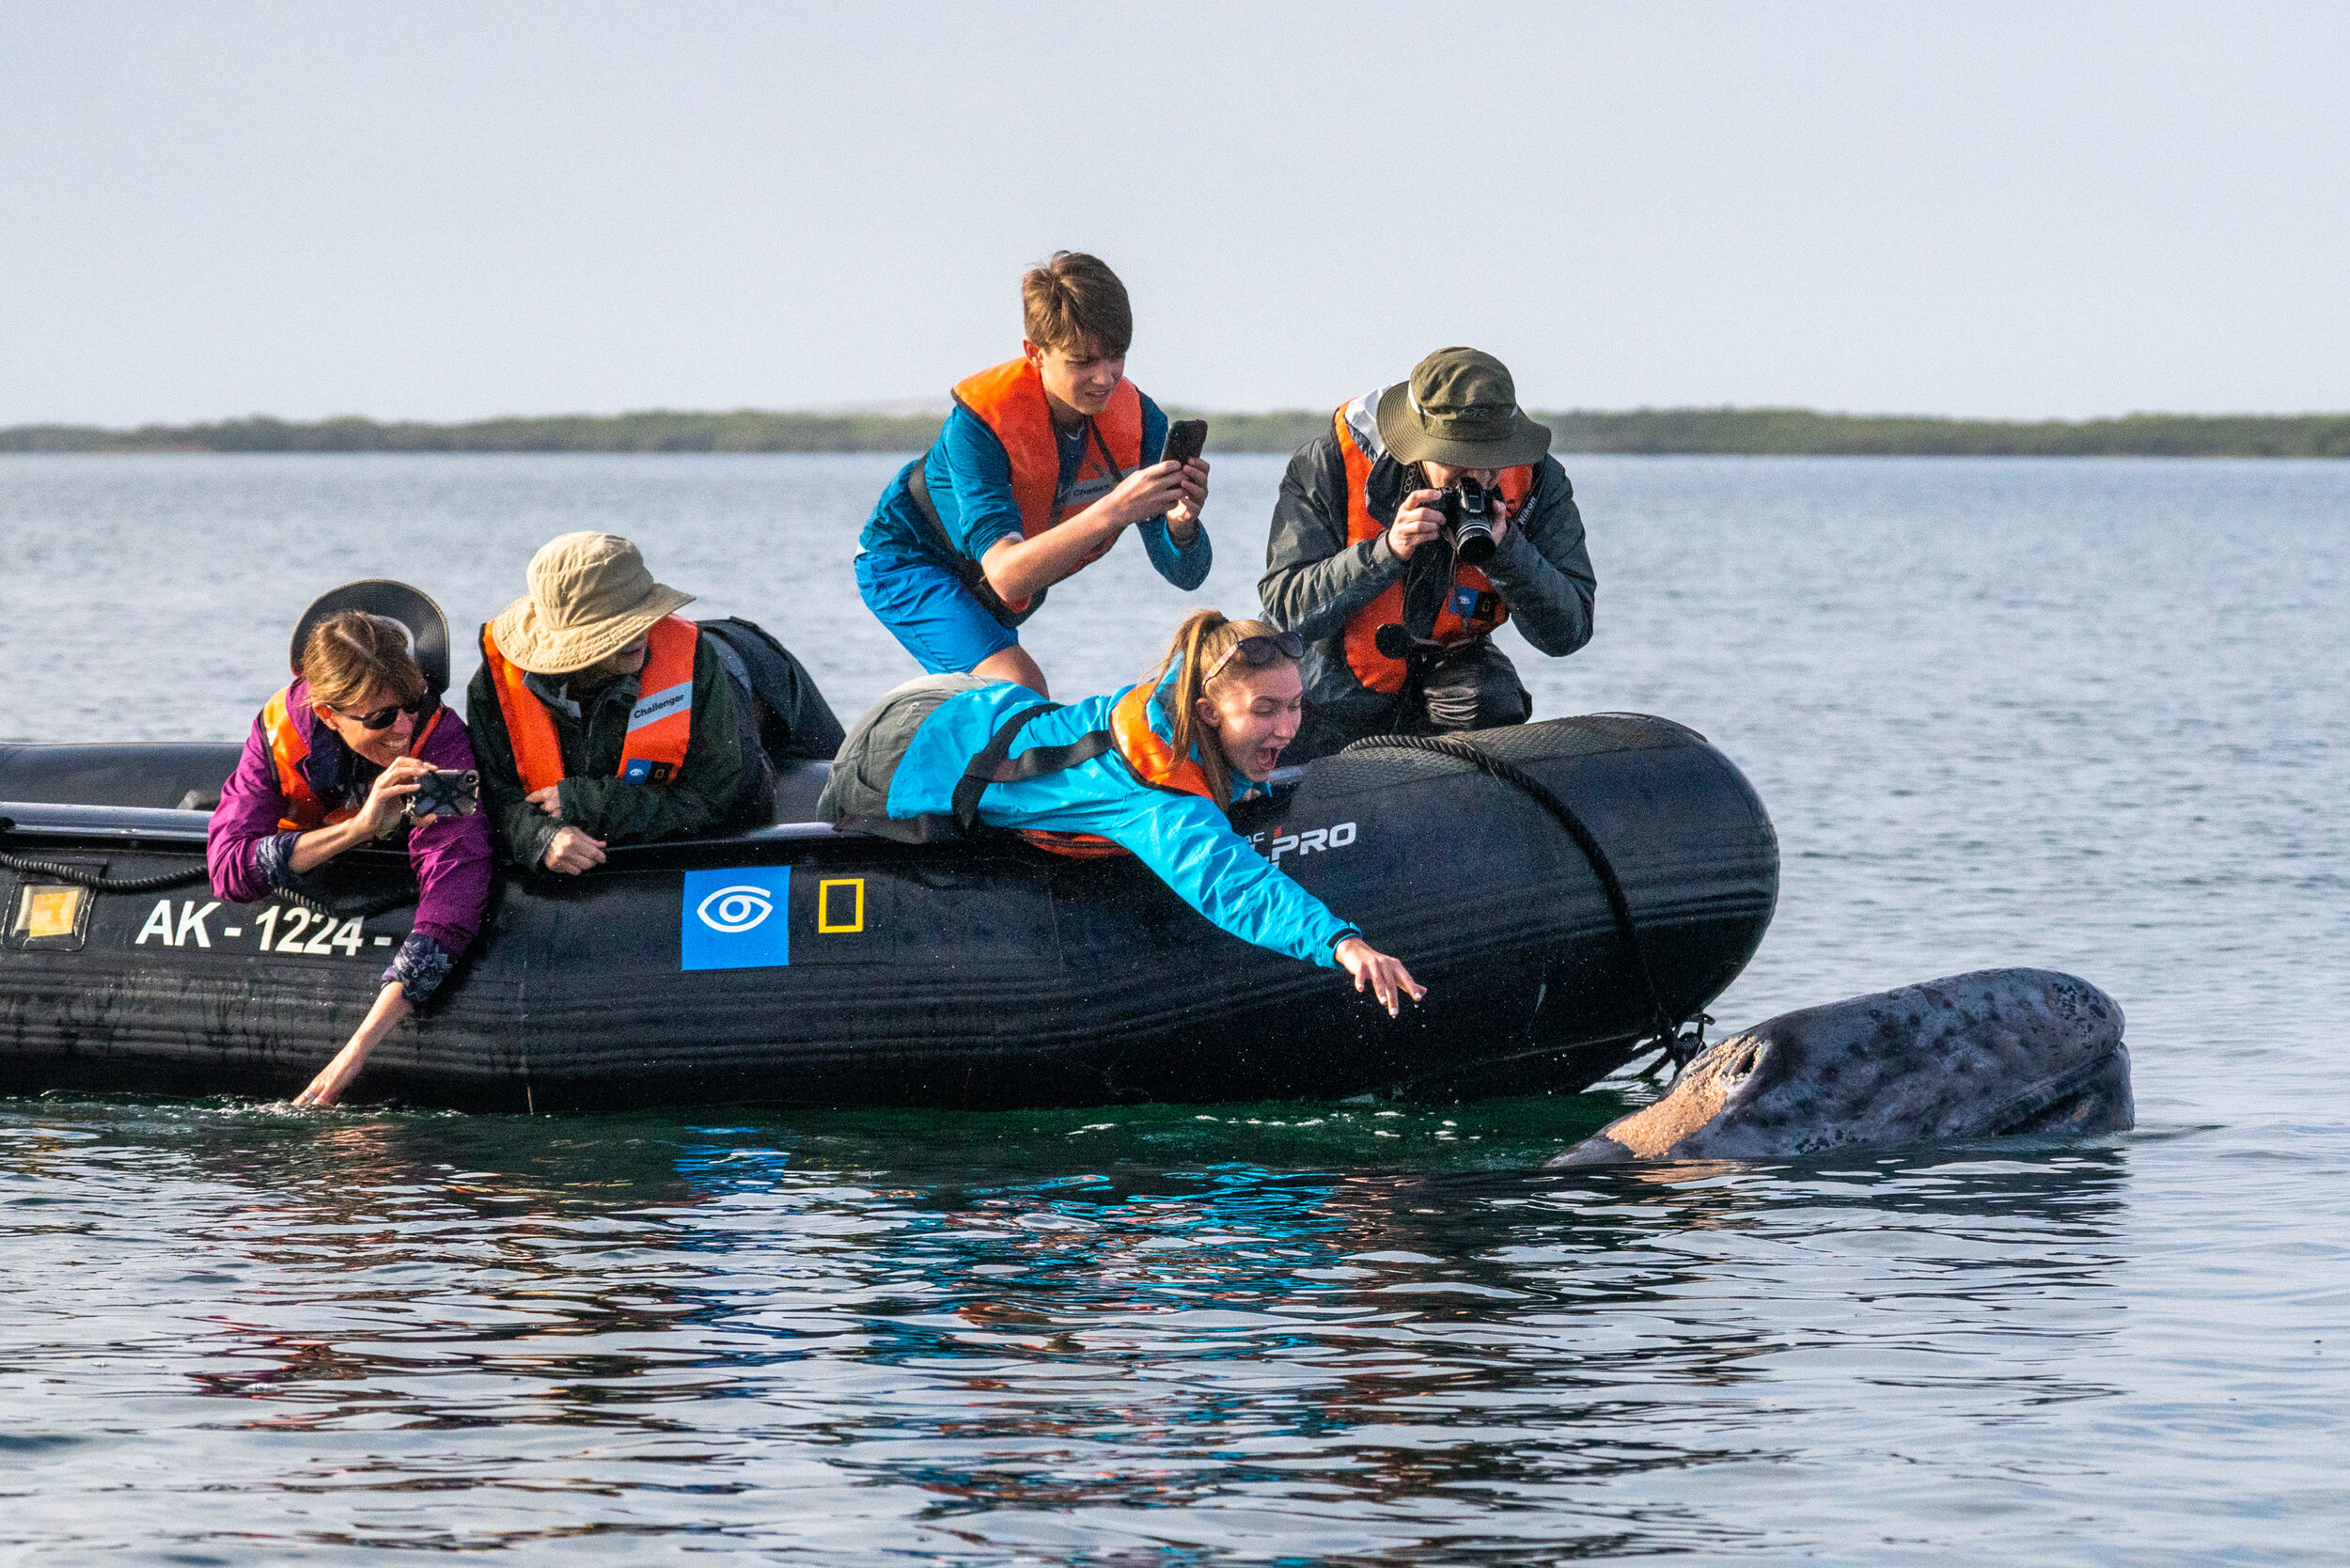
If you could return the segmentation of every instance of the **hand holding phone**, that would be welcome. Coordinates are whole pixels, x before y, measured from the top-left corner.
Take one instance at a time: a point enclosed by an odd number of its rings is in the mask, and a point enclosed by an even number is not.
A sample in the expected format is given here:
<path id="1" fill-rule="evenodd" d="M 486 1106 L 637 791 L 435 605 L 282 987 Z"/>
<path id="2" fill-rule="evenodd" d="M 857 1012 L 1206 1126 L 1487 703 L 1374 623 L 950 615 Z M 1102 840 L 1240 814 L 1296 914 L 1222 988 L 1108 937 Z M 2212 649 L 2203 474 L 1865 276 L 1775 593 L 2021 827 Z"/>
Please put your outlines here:
<path id="1" fill-rule="evenodd" d="M 1171 422 L 1162 452 L 1162 461 L 1183 464 L 1175 477 L 1183 488 L 1183 498 L 1171 504 L 1164 513 L 1179 545 L 1187 545 L 1198 525 L 1199 509 L 1205 498 L 1205 478 L 1194 479 L 1187 465 L 1198 462 L 1203 452 L 1208 421 L 1196 419 Z"/>
<path id="2" fill-rule="evenodd" d="M 410 819 L 473 814 L 478 808 L 478 775 L 473 770 L 433 770 L 418 779 L 415 792 L 406 798 L 405 810 Z"/>
<path id="3" fill-rule="evenodd" d="M 1172 421 L 1168 428 L 1161 461 L 1187 463 L 1199 458 L 1203 452 L 1208 422 L 1200 419 Z"/>

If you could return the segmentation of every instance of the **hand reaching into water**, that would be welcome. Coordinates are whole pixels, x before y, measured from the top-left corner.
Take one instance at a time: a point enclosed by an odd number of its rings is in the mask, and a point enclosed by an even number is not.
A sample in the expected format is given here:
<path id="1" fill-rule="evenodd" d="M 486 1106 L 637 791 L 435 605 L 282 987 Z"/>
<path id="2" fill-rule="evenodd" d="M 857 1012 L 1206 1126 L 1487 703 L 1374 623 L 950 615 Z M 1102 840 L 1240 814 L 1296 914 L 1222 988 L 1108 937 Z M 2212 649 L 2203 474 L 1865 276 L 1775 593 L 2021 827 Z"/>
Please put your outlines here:
<path id="1" fill-rule="evenodd" d="M 401 986 L 396 982 L 384 985 L 364 1021 L 346 1044 L 293 1102 L 296 1108 L 315 1108 L 334 1106 L 358 1075 L 372 1049 L 414 1011 Z"/>
<path id="2" fill-rule="evenodd" d="M 1404 964 L 1399 960 L 1378 951 L 1358 936 L 1349 936 L 1337 943 L 1332 953 L 1338 964 L 1353 976 L 1358 994 L 1368 986 L 1391 1017 L 1400 1015 L 1400 1004 L 1406 995 L 1415 1002 L 1424 997 L 1426 988 L 1417 983 Z"/>

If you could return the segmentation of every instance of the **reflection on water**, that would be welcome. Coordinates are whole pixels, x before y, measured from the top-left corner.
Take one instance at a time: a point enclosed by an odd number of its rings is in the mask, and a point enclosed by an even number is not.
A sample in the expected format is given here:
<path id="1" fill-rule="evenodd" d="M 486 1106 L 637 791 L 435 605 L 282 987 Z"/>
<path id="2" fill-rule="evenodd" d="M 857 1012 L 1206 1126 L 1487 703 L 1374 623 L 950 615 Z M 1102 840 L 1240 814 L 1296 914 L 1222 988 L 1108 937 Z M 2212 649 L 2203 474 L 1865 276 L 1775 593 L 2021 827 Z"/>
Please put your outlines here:
<path id="1" fill-rule="evenodd" d="M 1540 1172 L 1541 1160 L 1623 1108 L 1620 1094 L 1465 1105 L 1218 1105 L 984 1116 L 717 1111 L 564 1121 L 44 1100 L 0 1104 L 0 1560 L 225 1562 L 563 1544 L 613 1560 L 1014 1563 L 1498 1562 L 1667 1554 L 1853 1563 L 2272 1563 L 2329 1553 L 2350 1421 L 2350 1138 L 2334 1034 L 2350 1009 L 2350 769 L 2337 671 L 2350 663 L 2350 464 L 1574 459 L 1600 580 L 1597 639 L 1568 662 L 1518 654 L 1541 713 L 1641 710 L 1690 722 L 1745 768 L 1774 814 L 1785 858 L 1778 917 L 1750 970 L 1712 1010 L 1727 1023 L 1988 964 L 2078 970 L 2127 1010 L 2141 1129 L 2078 1148 L 2015 1143 L 1797 1165 Z M 563 528 L 608 526 L 641 540 L 663 577 L 783 631 L 851 713 L 912 668 L 855 604 L 847 545 L 893 459 L 0 460 L 0 736 L 234 736 L 278 677 L 286 626 L 321 586 L 378 573 L 428 584 L 464 634 L 515 592 L 532 547 Z M 1122 549 L 1057 593 L 1030 640 L 1073 692 L 1131 680 L 1186 603 Z M 1215 572 L 1198 601 L 1249 605 L 1279 460 L 1217 463 Z M 151 701 L 154 648 L 176 651 L 172 700 Z"/>
<path id="2" fill-rule="evenodd" d="M 1122 1108 L 1119 1126 L 1054 1126 L 1019 1116 L 629 1117 L 577 1123 L 432 1115 L 306 1119 L 263 1110 L 49 1101 L 8 1114 L 11 1385 L 53 1409 L 117 1410 L 123 1423 L 11 1450 L 25 1482 L 10 1539 L 85 1542 L 108 1489 L 129 1484 L 147 1544 L 478 1547 L 587 1534 L 659 1537 L 668 1549 L 791 1546 L 851 1561 L 911 1554 L 973 1560 L 1029 1551 L 1089 1561 L 1152 1547 L 1320 1561 L 1391 1554 L 1465 1560 L 1506 1549 L 1645 1550 L 1810 1537 L 1722 1499 L 1834 1448 L 1923 1448 L 2119 1393 L 2098 1372 L 2124 1311 L 2114 1289 L 2128 1156 L 2121 1148 L 1955 1152 L 1826 1168 L 1686 1168 L 1603 1176 L 1528 1174 L 1525 1168 L 1614 1107 L 1540 1102 L 1388 1113 L 1296 1106 Z M 1292 1166 L 1242 1157 L 1251 1121 L 1290 1121 L 1291 1152 L 1352 1157 Z M 1088 1161 L 1106 1131 L 1161 1159 Z"/>

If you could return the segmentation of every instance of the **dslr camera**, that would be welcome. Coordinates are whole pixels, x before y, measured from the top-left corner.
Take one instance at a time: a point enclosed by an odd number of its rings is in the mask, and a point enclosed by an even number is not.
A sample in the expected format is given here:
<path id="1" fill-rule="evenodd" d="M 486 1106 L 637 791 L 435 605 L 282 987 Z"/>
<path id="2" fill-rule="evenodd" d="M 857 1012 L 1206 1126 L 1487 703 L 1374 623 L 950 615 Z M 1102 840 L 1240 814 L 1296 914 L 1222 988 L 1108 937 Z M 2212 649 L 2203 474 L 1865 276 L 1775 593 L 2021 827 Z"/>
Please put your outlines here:
<path id="1" fill-rule="evenodd" d="M 1474 477 L 1463 476 L 1456 484 L 1443 491 L 1439 503 L 1445 521 L 1445 531 L 1452 542 L 1456 557 L 1464 564 L 1480 567 L 1496 554 L 1496 542 L 1493 536 L 1490 491 Z"/>

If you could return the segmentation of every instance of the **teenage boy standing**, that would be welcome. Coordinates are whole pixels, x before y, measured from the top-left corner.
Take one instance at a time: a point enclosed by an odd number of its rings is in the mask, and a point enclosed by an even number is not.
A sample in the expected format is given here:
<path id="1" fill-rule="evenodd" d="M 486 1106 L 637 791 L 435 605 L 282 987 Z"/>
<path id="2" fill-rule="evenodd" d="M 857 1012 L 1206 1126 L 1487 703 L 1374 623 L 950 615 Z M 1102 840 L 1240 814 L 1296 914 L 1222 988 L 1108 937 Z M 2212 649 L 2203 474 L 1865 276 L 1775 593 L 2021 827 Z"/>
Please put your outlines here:
<path id="1" fill-rule="evenodd" d="M 1017 627 L 1041 605 L 1047 588 L 1104 556 L 1127 527 L 1136 526 L 1157 572 L 1186 592 L 1202 585 L 1213 554 L 1200 522 L 1210 465 L 1160 462 L 1168 420 L 1123 374 L 1133 320 L 1126 290 L 1106 265 L 1089 254 L 1059 252 L 1023 277 L 1024 335 L 1021 356 L 967 378 L 953 388 L 954 405 L 932 448 L 892 479 L 864 529 L 854 571 L 866 604 L 929 674 L 970 673 L 1049 694 L 1044 675 L 1018 641 Z"/>

